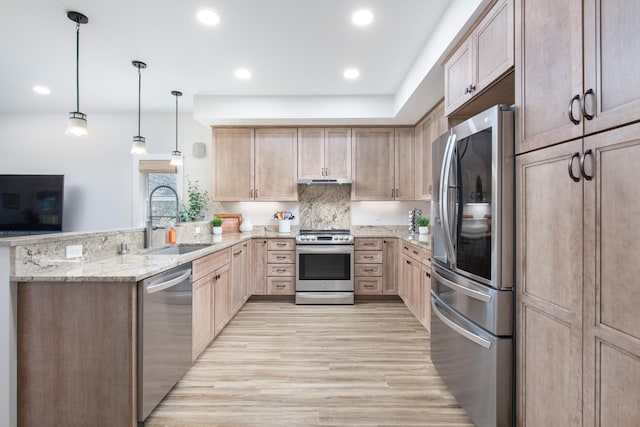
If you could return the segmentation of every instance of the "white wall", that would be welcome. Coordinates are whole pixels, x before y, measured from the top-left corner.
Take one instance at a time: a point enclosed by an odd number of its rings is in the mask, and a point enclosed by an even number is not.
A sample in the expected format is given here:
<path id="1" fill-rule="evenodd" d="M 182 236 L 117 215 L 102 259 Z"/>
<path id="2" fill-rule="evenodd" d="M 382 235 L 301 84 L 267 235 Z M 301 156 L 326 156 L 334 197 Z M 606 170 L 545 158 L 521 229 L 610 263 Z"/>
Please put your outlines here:
<path id="1" fill-rule="evenodd" d="M 132 227 L 133 170 L 132 166 L 133 158 L 129 152 L 131 139 L 137 132 L 137 113 L 89 114 L 88 121 L 90 137 L 80 138 L 65 135 L 66 113 L 32 114 L 22 113 L 0 114 L 0 174 L 65 174 L 65 194 L 63 218 L 63 231 L 88 231 Z M 205 189 L 210 188 L 208 169 L 210 165 L 210 129 L 193 120 L 190 113 L 182 113 L 179 119 L 179 147 L 185 154 L 185 174 L 193 179 L 198 179 Z M 141 132 L 146 138 L 150 154 L 170 153 L 175 147 L 175 113 L 150 113 L 142 115 Z M 193 142 L 207 142 L 207 157 L 198 160 L 191 155 Z"/>

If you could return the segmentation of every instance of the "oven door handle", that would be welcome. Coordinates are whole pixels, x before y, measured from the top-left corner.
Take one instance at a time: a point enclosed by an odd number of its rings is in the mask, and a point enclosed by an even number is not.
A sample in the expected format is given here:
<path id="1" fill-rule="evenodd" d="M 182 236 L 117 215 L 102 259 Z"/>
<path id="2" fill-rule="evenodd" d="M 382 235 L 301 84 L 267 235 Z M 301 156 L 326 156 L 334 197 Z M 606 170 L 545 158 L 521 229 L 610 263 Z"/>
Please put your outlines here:
<path id="1" fill-rule="evenodd" d="M 299 254 L 311 254 L 338 253 L 351 254 L 354 252 L 353 245 L 320 245 L 316 246 L 308 245 L 297 246 L 296 252 Z"/>
<path id="2" fill-rule="evenodd" d="M 459 334 L 471 341 L 485 348 L 486 349 L 490 349 L 491 345 L 491 342 L 477 335 L 458 325 L 454 322 L 447 318 L 438 308 L 436 303 L 434 299 L 431 300 L 431 305 L 433 313 L 444 323 L 449 327 Z"/>

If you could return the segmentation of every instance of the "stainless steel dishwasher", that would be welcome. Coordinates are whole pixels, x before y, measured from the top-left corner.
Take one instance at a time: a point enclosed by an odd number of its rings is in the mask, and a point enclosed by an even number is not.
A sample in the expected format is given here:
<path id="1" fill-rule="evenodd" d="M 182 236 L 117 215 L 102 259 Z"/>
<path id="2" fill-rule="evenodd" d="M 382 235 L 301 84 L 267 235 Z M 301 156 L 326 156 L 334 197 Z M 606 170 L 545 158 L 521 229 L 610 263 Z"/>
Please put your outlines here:
<path id="1" fill-rule="evenodd" d="M 144 421 L 157 405 L 185 373 L 192 363 L 192 297 L 191 262 L 138 282 L 138 334 L 137 411 L 139 425 L 143 425 Z"/>

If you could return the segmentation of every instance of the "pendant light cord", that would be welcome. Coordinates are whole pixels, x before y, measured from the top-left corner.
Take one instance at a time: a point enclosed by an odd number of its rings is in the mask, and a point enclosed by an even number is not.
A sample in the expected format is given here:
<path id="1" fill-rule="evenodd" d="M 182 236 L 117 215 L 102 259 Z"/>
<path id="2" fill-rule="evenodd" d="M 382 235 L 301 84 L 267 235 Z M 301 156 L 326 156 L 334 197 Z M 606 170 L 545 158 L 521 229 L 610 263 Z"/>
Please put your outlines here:
<path id="1" fill-rule="evenodd" d="M 76 21 L 76 29 L 77 35 L 76 40 L 77 38 L 76 47 L 76 112 L 80 112 L 79 105 L 79 41 L 80 27 L 80 23 Z"/>
<path id="2" fill-rule="evenodd" d="M 175 150 L 178 151 L 178 96 L 176 93 L 176 145 Z"/>
<path id="3" fill-rule="evenodd" d="M 138 67 L 139 86 L 138 95 L 138 136 L 140 136 L 141 108 L 141 74 L 140 67 Z"/>

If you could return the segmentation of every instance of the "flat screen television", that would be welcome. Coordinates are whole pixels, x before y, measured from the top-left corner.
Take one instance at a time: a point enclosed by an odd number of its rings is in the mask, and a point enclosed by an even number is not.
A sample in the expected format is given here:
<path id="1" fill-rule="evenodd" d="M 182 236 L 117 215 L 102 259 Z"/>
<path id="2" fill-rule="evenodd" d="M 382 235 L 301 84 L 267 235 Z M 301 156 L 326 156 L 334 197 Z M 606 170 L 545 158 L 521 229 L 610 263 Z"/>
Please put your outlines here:
<path id="1" fill-rule="evenodd" d="M 62 231 L 63 204 L 64 192 L 64 175 L 0 175 L 0 232 L 34 234 L 39 233 L 58 232 Z"/>

